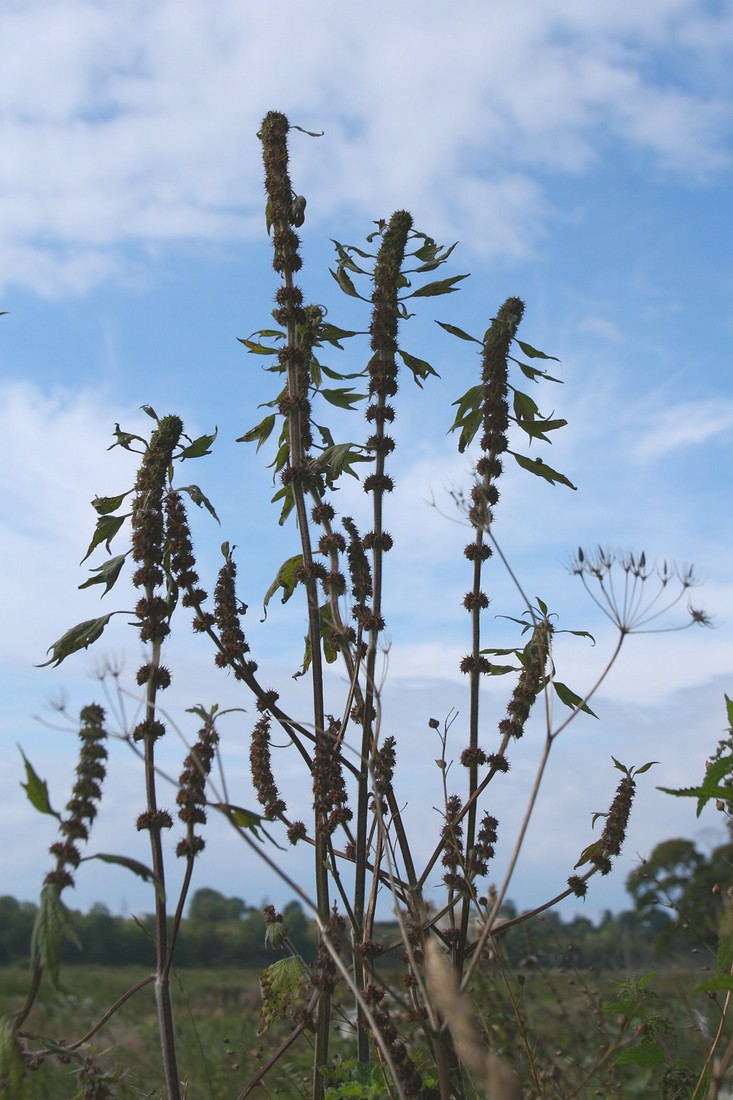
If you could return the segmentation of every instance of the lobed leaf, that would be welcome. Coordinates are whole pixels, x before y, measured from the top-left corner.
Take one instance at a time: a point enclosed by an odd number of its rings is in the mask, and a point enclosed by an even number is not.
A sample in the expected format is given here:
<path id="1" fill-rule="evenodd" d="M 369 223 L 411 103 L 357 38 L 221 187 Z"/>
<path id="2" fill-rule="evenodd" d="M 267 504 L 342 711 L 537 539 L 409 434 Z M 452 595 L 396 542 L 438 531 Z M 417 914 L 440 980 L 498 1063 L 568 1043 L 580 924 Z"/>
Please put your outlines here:
<path id="1" fill-rule="evenodd" d="M 193 502 L 199 507 L 204 506 L 218 523 L 220 523 L 219 517 L 210 501 L 197 485 L 194 484 L 180 487 L 179 491 L 187 493 Z"/>
<path id="2" fill-rule="evenodd" d="M 119 507 L 124 499 L 132 490 L 127 491 L 112 497 L 96 497 L 90 502 L 99 515 L 105 515 L 114 511 Z"/>
<path id="3" fill-rule="evenodd" d="M 116 583 L 126 559 L 127 553 L 113 557 L 99 566 L 91 569 L 91 572 L 98 575 L 91 577 L 77 587 L 81 590 L 85 589 L 97 584 L 105 584 L 105 589 L 102 595 L 106 595 Z"/>
<path id="4" fill-rule="evenodd" d="M 98 520 L 89 546 L 84 556 L 81 560 L 80 564 L 86 561 L 96 547 L 103 542 L 108 552 L 110 552 L 110 544 L 112 540 L 118 532 L 131 513 L 128 513 L 121 516 L 116 516 L 108 514 L 102 514 Z"/>
<path id="5" fill-rule="evenodd" d="M 25 755 L 22 749 L 18 746 L 25 765 L 27 782 L 21 784 L 31 805 L 40 812 L 51 815 L 61 821 L 61 815 L 51 807 L 49 798 L 47 781 L 40 778 Z"/>
<path id="6" fill-rule="evenodd" d="M 420 287 L 405 297 L 407 298 L 422 297 L 442 295 L 454 292 L 458 289 L 454 284 L 468 277 L 468 274 L 463 274 L 432 282 Z"/>
<path id="7" fill-rule="evenodd" d="M 520 455 L 512 451 L 507 452 L 512 454 L 518 464 L 529 472 L 543 478 L 552 484 L 558 483 L 565 485 L 574 490 L 578 489 L 568 478 L 551 467 L 540 458 L 533 459 Z"/>
<path id="8" fill-rule="evenodd" d="M 36 667 L 58 666 L 71 654 L 81 649 L 85 649 L 100 637 L 112 616 L 122 612 L 112 612 L 98 618 L 84 621 L 71 628 L 45 651 L 52 654 L 49 660 Z"/>
<path id="9" fill-rule="evenodd" d="M 283 588 L 282 604 L 286 603 L 291 597 L 298 583 L 295 575 L 297 570 L 303 565 L 303 554 L 298 554 L 289 558 L 280 566 L 272 583 L 265 594 L 263 606 L 264 615 L 262 621 L 267 618 L 267 606 L 270 600 L 279 588 Z"/>
<path id="10" fill-rule="evenodd" d="M 180 455 L 181 459 L 190 459 L 203 457 L 211 453 L 210 448 L 217 436 L 219 428 L 215 428 L 213 434 L 203 435 L 196 439 L 183 449 Z"/>

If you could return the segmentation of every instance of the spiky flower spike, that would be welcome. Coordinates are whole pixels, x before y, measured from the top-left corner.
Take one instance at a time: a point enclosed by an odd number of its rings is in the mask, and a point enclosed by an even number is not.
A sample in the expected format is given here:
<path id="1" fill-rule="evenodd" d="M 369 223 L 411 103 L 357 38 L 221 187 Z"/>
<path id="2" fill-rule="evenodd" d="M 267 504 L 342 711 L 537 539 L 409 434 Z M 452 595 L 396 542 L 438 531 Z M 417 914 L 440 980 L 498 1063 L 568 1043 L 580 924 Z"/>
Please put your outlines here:
<path id="1" fill-rule="evenodd" d="M 179 807 L 178 816 L 187 828 L 187 836 L 177 844 L 176 853 L 179 857 L 194 858 L 205 846 L 205 841 L 195 830 L 195 825 L 206 823 L 206 804 L 205 787 L 216 753 L 218 737 L 212 716 L 207 715 L 205 722 L 199 731 L 197 741 L 186 758 L 179 781 L 179 788 L 176 800 Z"/>
<path id="2" fill-rule="evenodd" d="M 101 799 L 101 785 L 106 775 L 106 762 L 108 754 L 105 744 L 107 733 L 104 727 L 105 713 L 102 707 L 92 704 L 82 709 L 80 716 L 81 724 L 79 734 L 81 744 L 75 782 L 70 799 L 66 807 L 69 815 L 61 820 L 59 830 L 64 839 L 53 844 L 49 850 L 56 858 L 56 868 L 45 876 L 44 884 L 54 886 L 59 890 L 72 885 L 74 880 L 69 868 L 75 870 L 82 859 L 76 842 L 88 840 L 90 826 L 97 813 L 97 804 Z"/>

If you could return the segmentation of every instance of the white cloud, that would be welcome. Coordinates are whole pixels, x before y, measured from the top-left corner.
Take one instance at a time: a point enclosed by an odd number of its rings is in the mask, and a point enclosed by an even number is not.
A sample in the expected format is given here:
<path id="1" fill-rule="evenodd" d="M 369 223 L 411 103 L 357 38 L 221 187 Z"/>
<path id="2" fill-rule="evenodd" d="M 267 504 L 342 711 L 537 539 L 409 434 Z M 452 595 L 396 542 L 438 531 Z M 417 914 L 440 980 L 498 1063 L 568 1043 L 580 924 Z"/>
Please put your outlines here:
<path id="1" fill-rule="evenodd" d="M 730 438 L 733 427 L 733 401 L 723 398 L 698 401 L 688 401 L 661 410 L 656 413 L 653 427 L 645 431 L 638 441 L 634 449 L 639 461 L 656 461 L 678 450 L 699 446 L 721 437 Z"/>
<path id="2" fill-rule="evenodd" d="M 232 240 L 262 226 L 259 152 L 254 135 L 264 111 L 279 106 L 301 124 L 327 131 L 318 142 L 299 136 L 292 147 L 301 188 L 312 197 L 312 218 L 327 208 L 368 215 L 405 205 L 484 255 L 518 257 L 533 248 L 548 213 L 537 170 L 581 171 L 599 157 L 607 133 L 636 145 L 666 165 L 694 175 L 720 165 L 727 113 L 715 87 L 704 96 L 688 84 L 677 35 L 694 29 L 696 58 L 725 54 L 728 16 L 705 22 L 681 2 L 662 0 L 634 14 L 610 3 L 566 5 L 561 13 L 543 0 L 524 5 L 464 3 L 460 15 L 434 0 L 421 4 L 418 20 L 412 6 L 372 5 L 375 26 L 384 18 L 388 32 L 368 35 L 356 10 L 334 3 L 321 4 L 317 21 L 307 7 L 288 2 L 268 6 L 224 0 L 214 11 L 200 0 L 125 4 L 35 0 L 5 13 L 0 51 L 0 139 L 4 152 L 5 183 L 0 203 L 0 267 L 6 279 L 45 294 L 74 294 L 121 273 L 140 244 L 195 238 Z M 646 62 L 658 53 L 667 63 L 663 79 Z"/>

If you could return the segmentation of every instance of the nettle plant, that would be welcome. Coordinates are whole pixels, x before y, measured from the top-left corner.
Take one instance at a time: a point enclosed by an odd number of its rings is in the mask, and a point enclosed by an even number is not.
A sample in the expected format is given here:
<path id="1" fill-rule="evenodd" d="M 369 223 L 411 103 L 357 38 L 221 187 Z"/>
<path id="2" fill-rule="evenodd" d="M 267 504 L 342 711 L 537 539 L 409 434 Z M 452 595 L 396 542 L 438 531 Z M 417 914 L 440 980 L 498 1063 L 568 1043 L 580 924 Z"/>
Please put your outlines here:
<path id="1" fill-rule="evenodd" d="M 290 1034 L 255 1073 L 244 1068 L 232 1094 L 243 1100 L 301 1039 L 312 1043 L 312 1097 L 358 1095 L 432 1098 L 517 1095 L 518 1075 L 539 1085 L 539 1054 L 526 1038 L 523 1065 L 510 1066 L 480 1035 L 468 998 L 476 966 L 500 966 L 502 931 L 533 914 L 506 921 L 500 915 L 552 746 L 574 716 L 584 711 L 628 635 L 647 628 L 690 590 L 693 576 L 648 566 L 644 555 L 579 554 L 572 567 L 618 630 L 618 645 L 595 685 L 580 696 L 556 677 L 553 653 L 554 618 L 543 599 L 528 600 L 518 582 L 517 645 L 509 650 L 487 644 L 485 573 L 502 555 L 491 531 L 506 457 L 552 485 L 574 489 L 570 480 L 543 460 L 516 450 L 515 437 L 542 444 L 567 421 L 545 416 L 521 385 L 558 382 L 546 369 L 552 358 L 516 337 L 525 307 L 515 296 L 502 303 L 481 339 L 439 320 L 443 330 L 480 350 L 481 379 L 454 403 L 458 449 L 476 448 L 473 484 L 460 502 L 470 536 L 466 548 L 468 652 L 461 662 L 468 694 L 466 723 L 414 715 L 419 728 L 431 727 L 438 742 L 436 801 L 443 807 L 431 855 L 418 863 L 399 791 L 399 741 L 377 686 L 387 613 L 383 603 L 384 579 L 395 549 L 386 525 L 391 491 L 399 373 L 422 388 L 436 371 L 400 346 L 397 332 L 419 300 L 453 292 L 465 275 L 431 279 L 453 252 L 414 228 L 411 214 L 399 210 L 367 236 L 365 249 L 336 243 L 335 282 L 371 310 L 368 334 L 342 329 L 327 320 L 325 307 L 307 303 L 297 282 L 302 264 L 297 233 L 307 204 L 290 183 L 287 118 L 273 111 L 261 124 L 268 224 L 277 276 L 275 325 L 242 341 L 249 352 L 266 358 L 278 388 L 266 416 L 241 439 L 258 446 L 277 441 L 274 463 L 280 524 L 290 523 L 297 544 L 265 597 L 302 595 L 308 633 L 301 675 L 309 681 L 309 713 L 289 714 L 249 650 L 234 553 L 226 541 L 212 599 L 201 585 L 187 515 L 189 503 L 215 510 L 198 486 L 178 484 L 180 465 L 209 454 L 216 433 L 190 440 L 179 417 L 144 409 L 156 423 L 149 438 L 115 429 L 115 444 L 141 456 L 135 485 L 125 493 L 92 501 L 98 517 L 88 554 L 105 547 L 108 555 L 82 587 L 100 584 L 108 593 L 128 566 L 139 595 L 133 620 L 147 654 L 135 680 L 144 698 L 143 716 L 127 738 L 143 760 L 144 806 L 133 826 L 149 835 L 150 865 L 107 855 L 150 880 L 155 914 L 156 971 L 119 999 L 115 1009 L 146 983 L 155 983 L 166 1094 L 172 1100 L 186 1096 L 187 1066 L 180 1064 L 170 980 L 187 895 L 211 808 L 226 816 L 254 857 L 283 875 L 257 828 L 263 822 L 281 826 L 279 841 L 312 846 L 312 891 L 287 883 L 309 906 L 320 936 L 315 959 L 292 954 L 281 915 L 266 911 L 268 941 L 284 955 L 261 974 L 263 1035 L 274 1020 L 290 1020 Z M 78 1064 L 85 1097 L 114 1095 L 114 1079 L 92 1064 L 87 1044 L 111 1013 L 82 1038 L 51 1042 L 30 1034 L 26 1024 L 44 974 L 56 983 L 65 912 L 61 894 L 71 887 L 101 799 L 106 767 L 106 712 L 95 704 L 82 712 L 77 780 L 52 851 L 56 863 L 45 879 L 33 945 L 31 986 L 24 1006 L 2 1024 L 2 1074 L 13 1095 L 21 1095 L 27 1071 L 58 1055 Z M 219 748 L 218 707 L 193 707 L 201 727 L 183 762 L 175 798 L 183 838 L 171 844 L 172 814 L 161 805 L 155 750 L 169 726 L 160 699 L 172 680 L 164 655 L 174 623 L 189 631 L 190 620 L 219 668 L 229 671 L 259 714 L 251 730 L 250 761 L 259 814 L 222 800 L 209 779 Z M 545 739 L 536 779 L 503 880 L 490 887 L 488 879 L 501 825 L 492 812 L 491 785 L 505 778 L 534 707 L 544 711 Z M 622 847 L 638 770 L 616 763 L 623 774 L 599 838 L 585 847 L 564 891 L 541 908 L 572 894 L 582 899 L 594 874 L 607 874 Z M 271 743 L 275 735 L 286 742 L 312 788 L 312 814 L 307 822 L 290 817 Z M 49 650 L 54 665 L 99 639 L 114 613 L 109 613 L 68 630 Z M 346 476 L 359 476 L 371 513 L 362 530 L 352 516 L 337 514 L 334 492 Z M 366 439 L 340 443 L 322 419 L 330 406 L 367 421 Z M 375 939 L 377 897 L 388 892 L 401 935 L 391 944 Z M 370 341 L 365 363 L 345 372 L 332 363 L 347 341 L 366 335 Z M 487 714 L 486 677 L 511 678 L 505 714 Z M 45 784 L 26 760 L 28 798 L 39 810 L 52 813 Z M 343 1062 L 344 1040 L 333 1035 L 352 999 L 353 1056 Z M 172 858 L 186 863 L 179 896 L 168 895 L 165 864 Z M 130 547 L 111 555 L 124 529 L 131 531 Z M 553 724 L 552 696 L 567 708 Z M 342 677 L 325 676 L 327 664 L 340 664 Z M 691 608 L 687 624 L 705 616 Z M 520 1005 L 511 1002 L 521 1031 Z M 444 886 L 436 904 L 435 878 Z"/>

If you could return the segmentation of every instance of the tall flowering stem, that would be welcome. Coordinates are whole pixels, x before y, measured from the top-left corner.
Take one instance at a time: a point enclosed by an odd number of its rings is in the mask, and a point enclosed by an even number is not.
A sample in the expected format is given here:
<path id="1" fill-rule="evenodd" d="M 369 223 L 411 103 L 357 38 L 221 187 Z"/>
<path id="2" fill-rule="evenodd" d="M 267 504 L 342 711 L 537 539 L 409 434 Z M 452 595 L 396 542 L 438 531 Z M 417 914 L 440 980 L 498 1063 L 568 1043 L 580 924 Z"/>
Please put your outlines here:
<path id="1" fill-rule="evenodd" d="M 471 493 L 471 503 L 468 516 L 474 528 L 474 540 L 465 547 L 464 554 L 473 566 L 473 586 L 464 599 L 464 605 L 471 618 L 471 654 L 462 661 L 461 669 L 470 679 L 469 747 L 463 758 L 469 772 L 469 796 L 465 827 L 465 848 L 468 863 L 476 841 L 478 770 L 483 757 L 478 744 L 481 676 L 491 672 L 490 662 L 481 653 L 481 614 L 489 606 L 489 599 L 482 587 L 482 567 L 493 552 L 485 537 L 493 518 L 493 510 L 499 499 L 498 480 L 503 470 L 502 455 L 508 448 L 509 408 L 508 403 L 508 360 L 511 343 L 515 336 L 524 311 L 524 304 L 519 298 L 509 298 L 502 305 L 485 335 L 482 352 L 482 384 L 483 388 L 481 454 L 476 464 L 476 478 Z M 461 931 L 457 955 L 459 961 L 466 945 L 469 917 L 469 898 L 463 904 Z"/>
<path id="2" fill-rule="evenodd" d="M 299 239 L 292 225 L 301 224 L 303 211 L 294 200 L 294 192 L 289 174 L 287 138 L 289 127 L 288 119 L 280 112 L 270 112 L 263 121 L 259 136 L 262 143 L 269 220 L 273 238 L 273 266 L 283 281 L 276 294 L 275 320 L 285 329 L 286 339 L 278 354 L 281 366 L 286 370 L 287 384 L 280 401 L 280 411 L 287 423 L 289 458 L 281 476 L 283 486 L 292 496 L 301 543 L 302 565 L 298 578 L 305 586 L 308 612 L 308 635 L 310 644 L 314 726 L 317 748 L 326 737 L 318 589 L 318 575 L 324 571 L 322 564 L 314 561 L 306 501 L 318 479 L 309 450 L 312 444 L 309 395 L 310 377 L 309 371 L 310 351 L 302 291 L 294 284 L 294 275 L 302 266 L 299 250 Z M 328 837 L 316 821 L 315 873 L 317 908 L 323 924 L 328 921 L 330 909 L 328 867 Z M 320 1067 L 326 1064 L 329 1038 L 330 995 L 326 989 L 319 1002 L 315 1057 L 314 1100 L 324 1094 Z"/>
<path id="3" fill-rule="evenodd" d="M 155 765 L 155 743 L 165 732 L 165 726 L 156 715 L 157 694 L 170 684 L 170 673 L 161 663 L 162 644 L 170 631 L 169 621 L 172 607 L 160 590 L 166 579 L 166 556 L 167 546 L 164 501 L 173 456 L 183 431 L 183 424 L 176 415 L 161 419 L 144 454 L 136 482 L 132 514 L 132 556 L 137 565 L 132 582 L 143 593 L 135 607 L 141 641 L 150 645 L 149 660 L 142 665 L 136 680 L 145 691 L 145 718 L 133 729 L 132 738 L 144 744 L 145 767 L 146 809 L 138 817 L 137 828 L 149 832 L 153 871 L 156 883 L 155 915 L 157 964 L 156 993 L 163 1061 L 169 1100 L 180 1100 L 180 1088 L 169 980 L 169 960 L 167 914 L 165 896 L 165 871 L 161 833 L 172 826 L 172 816 L 158 806 Z"/>

